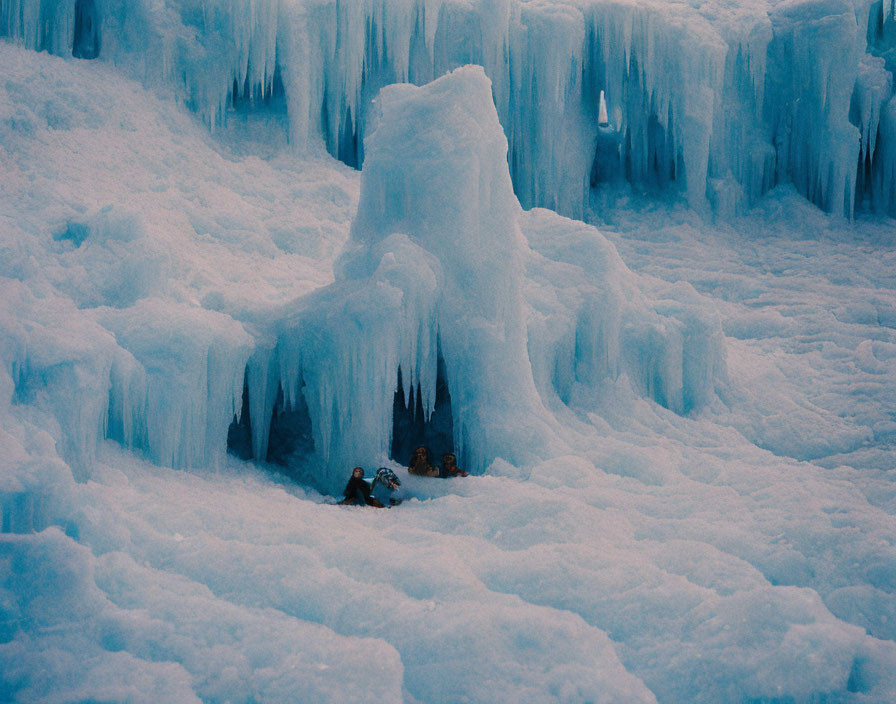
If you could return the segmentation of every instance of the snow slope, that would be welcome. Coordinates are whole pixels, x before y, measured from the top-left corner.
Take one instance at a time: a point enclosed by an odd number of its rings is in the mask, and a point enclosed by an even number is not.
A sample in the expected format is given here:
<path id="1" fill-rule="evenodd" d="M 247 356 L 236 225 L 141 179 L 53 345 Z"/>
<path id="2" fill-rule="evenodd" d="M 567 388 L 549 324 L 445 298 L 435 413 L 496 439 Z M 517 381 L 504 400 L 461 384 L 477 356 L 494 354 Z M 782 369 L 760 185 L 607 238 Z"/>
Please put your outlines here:
<path id="1" fill-rule="evenodd" d="M 499 114 L 489 105 L 482 71 L 467 68 L 422 90 L 399 86 L 383 95 L 379 154 L 374 140 L 362 175 L 325 156 L 296 158 L 270 132 L 231 115 L 231 126 L 213 136 L 159 84 L 151 92 L 108 63 L 70 61 L 0 43 L 0 694 L 8 701 L 889 701 L 896 698 L 896 257 L 892 220 L 848 224 L 814 208 L 783 186 L 769 194 L 744 218 L 712 226 L 696 212 L 634 196 L 602 204 L 591 216 L 601 231 L 543 210 L 521 210 L 502 160 Z M 452 401 L 472 413 L 480 436 L 467 455 L 478 476 L 435 483 L 397 509 L 340 508 L 306 484 L 281 476 L 282 468 L 227 456 L 227 432 L 247 381 L 268 406 L 269 370 L 296 375 L 289 363 L 266 366 L 280 341 L 296 340 L 310 315 L 318 330 L 346 331 L 347 314 L 376 324 L 406 322 L 392 335 L 369 329 L 366 344 L 389 359 L 379 375 L 334 380 L 358 402 L 380 385 L 391 394 L 397 361 L 415 359 L 410 346 L 385 351 L 431 304 L 445 333 L 445 363 L 473 374 L 483 359 L 485 387 L 452 386 Z M 491 200 L 476 216 L 457 219 L 469 239 L 445 242 L 444 212 L 456 211 L 460 199 L 437 204 L 421 178 L 407 180 L 408 211 L 369 205 L 380 187 L 394 203 L 394 175 L 413 175 L 428 153 L 458 187 L 474 155 Z M 314 455 L 302 469 L 319 489 L 338 491 L 343 455 L 370 467 L 388 461 L 378 427 L 361 447 L 333 446 L 331 465 Z M 507 374 L 522 399 L 539 404 L 523 428 L 501 436 L 501 404 L 491 406 L 487 374 Z M 456 298 L 481 307 L 482 340 L 499 333 L 520 336 L 503 358 L 448 339 L 470 321 L 457 320 Z M 488 263 L 515 295 L 486 296 L 500 282 L 466 269 L 468 250 L 490 228 L 502 228 L 507 254 Z M 417 382 L 435 396 L 434 335 L 420 348 Z M 431 110 L 432 133 L 411 141 L 398 127 L 423 118 L 427 110 L 457 104 L 457 111 Z M 379 282 L 402 293 L 394 320 L 371 293 Z M 415 288 L 427 266 L 433 272 L 437 300 Z"/>

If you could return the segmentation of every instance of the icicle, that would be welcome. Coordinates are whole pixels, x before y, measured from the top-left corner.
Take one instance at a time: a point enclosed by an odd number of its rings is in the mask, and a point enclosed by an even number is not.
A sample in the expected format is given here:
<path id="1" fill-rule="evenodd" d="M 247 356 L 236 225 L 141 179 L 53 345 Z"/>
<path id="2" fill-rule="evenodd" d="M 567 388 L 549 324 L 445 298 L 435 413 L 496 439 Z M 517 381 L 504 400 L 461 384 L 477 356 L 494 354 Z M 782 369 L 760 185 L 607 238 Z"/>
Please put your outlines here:
<path id="1" fill-rule="evenodd" d="M 883 105 L 893 93 L 893 76 L 885 67 L 884 59 L 866 55 L 860 64 L 853 97 L 853 103 L 856 111 L 855 122 L 861 133 L 861 159 L 864 161 L 874 154 Z"/>
<path id="2" fill-rule="evenodd" d="M 425 46 L 429 53 L 430 62 L 434 62 L 434 53 L 435 39 L 439 26 L 439 16 L 444 0 L 423 0 L 424 24 L 424 38 Z"/>
<path id="3" fill-rule="evenodd" d="M 277 399 L 278 388 L 280 388 L 280 364 L 278 348 L 258 347 L 246 366 L 249 393 L 250 415 L 252 422 L 252 446 L 253 456 L 262 461 L 267 457 L 272 413 Z"/>

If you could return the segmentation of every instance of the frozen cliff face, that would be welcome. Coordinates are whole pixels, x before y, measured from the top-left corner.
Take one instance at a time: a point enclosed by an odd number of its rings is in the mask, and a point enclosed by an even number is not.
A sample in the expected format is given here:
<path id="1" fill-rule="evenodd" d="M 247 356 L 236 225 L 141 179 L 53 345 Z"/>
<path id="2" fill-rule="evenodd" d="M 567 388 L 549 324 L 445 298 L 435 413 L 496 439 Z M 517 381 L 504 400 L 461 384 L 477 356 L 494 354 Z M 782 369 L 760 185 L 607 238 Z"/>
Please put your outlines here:
<path id="1" fill-rule="evenodd" d="M 766 0 L 758 2 L 663 0 L 558 0 L 549 3 L 514 0 L 360 0 L 346 4 L 323 0 L 238 2 L 83 0 L 7 0 L 0 8 L 0 35 L 55 54 L 112 60 L 150 83 L 168 83 L 214 127 L 223 123 L 234 106 L 262 113 L 272 129 L 280 124 L 271 100 L 287 112 L 285 131 L 296 150 L 313 149 L 322 142 L 330 153 L 354 167 L 364 162 L 364 137 L 372 130 L 370 103 L 382 86 L 397 82 L 425 83 L 468 62 L 482 65 L 492 82 L 493 97 L 509 145 L 508 158 L 515 191 L 523 207 L 544 206 L 576 218 L 587 212 L 602 160 L 618 162 L 619 176 L 641 190 L 683 195 L 691 206 L 729 216 L 779 183 L 793 183 L 804 196 L 828 211 L 851 215 L 857 195 L 879 211 L 892 211 L 892 126 L 878 119 L 893 94 L 882 75 L 870 78 L 868 56 L 890 57 L 881 71 L 891 72 L 894 30 L 891 3 L 871 0 Z M 617 135 L 618 152 L 609 156 L 600 147 L 599 98 L 605 93 L 610 129 Z M 869 92 L 869 80 L 881 90 Z"/>

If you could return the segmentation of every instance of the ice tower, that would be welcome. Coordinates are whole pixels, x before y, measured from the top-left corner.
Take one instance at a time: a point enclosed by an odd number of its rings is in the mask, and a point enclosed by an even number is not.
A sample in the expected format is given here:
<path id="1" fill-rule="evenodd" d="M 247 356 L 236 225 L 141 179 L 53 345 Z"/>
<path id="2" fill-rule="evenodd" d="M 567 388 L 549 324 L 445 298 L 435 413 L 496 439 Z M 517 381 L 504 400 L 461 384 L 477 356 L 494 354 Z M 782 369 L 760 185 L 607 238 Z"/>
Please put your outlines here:
<path id="1" fill-rule="evenodd" d="M 492 100 L 491 85 L 480 66 L 463 67 L 421 88 L 397 84 L 381 91 L 377 128 L 367 139 L 359 210 L 352 226 L 350 246 L 337 264 L 337 281 L 281 333 L 281 341 L 300 368 L 318 447 L 331 465 L 353 461 L 349 458 L 387 454 L 391 435 L 391 406 L 400 368 L 404 395 L 419 393 L 427 416 L 435 403 L 438 357 L 442 356 L 452 404 L 455 449 L 469 467 L 480 471 L 497 455 L 519 462 L 531 458 L 537 447 L 532 431 L 544 423 L 527 353 L 522 285 L 526 244 L 517 223 L 522 211 L 513 191 L 506 159 L 507 143 Z"/>

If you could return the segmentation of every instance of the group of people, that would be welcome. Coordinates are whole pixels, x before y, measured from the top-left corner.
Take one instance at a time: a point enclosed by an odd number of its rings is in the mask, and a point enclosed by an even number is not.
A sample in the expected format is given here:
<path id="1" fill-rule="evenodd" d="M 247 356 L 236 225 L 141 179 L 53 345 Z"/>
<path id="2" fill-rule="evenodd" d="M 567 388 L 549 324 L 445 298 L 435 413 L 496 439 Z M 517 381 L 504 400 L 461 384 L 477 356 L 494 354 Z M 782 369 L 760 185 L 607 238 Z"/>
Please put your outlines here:
<path id="1" fill-rule="evenodd" d="M 385 467 L 379 468 L 372 482 L 368 483 L 365 479 L 365 473 L 363 467 L 355 467 L 344 491 L 344 499 L 338 503 L 344 505 L 357 503 L 380 508 L 400 504 L 402 499 L 393 496 L 401 485 L 401 481 L 393 471 Z M 409 473 L 421 476 L 446 478 L 451 477 L 465 477 L 469 474 L 458 467 L 456 457 L 453 453 L 442 454 L 442 468 L 435 467 L 430 460 L 430 450 L 424 446 L 420 446 L 415 449 L 408 466 Z"/>
<path id="2" fill-rule="evenodd" d="M 420 446 L 415 449 L 408 467 L 408 471 L 412 474 L 423 476 L 448 478 L 458 476 L 465 477 L 469 474 L 456 466 L 456 456 L 452 453 L 446 453 L 442 455 L 442 465 L 441 469 L 434 467 L 429 459 L 430 455 L 428 448 L 424 446 Z"/>

